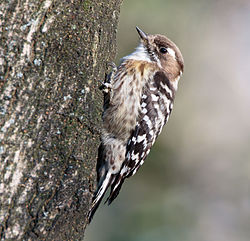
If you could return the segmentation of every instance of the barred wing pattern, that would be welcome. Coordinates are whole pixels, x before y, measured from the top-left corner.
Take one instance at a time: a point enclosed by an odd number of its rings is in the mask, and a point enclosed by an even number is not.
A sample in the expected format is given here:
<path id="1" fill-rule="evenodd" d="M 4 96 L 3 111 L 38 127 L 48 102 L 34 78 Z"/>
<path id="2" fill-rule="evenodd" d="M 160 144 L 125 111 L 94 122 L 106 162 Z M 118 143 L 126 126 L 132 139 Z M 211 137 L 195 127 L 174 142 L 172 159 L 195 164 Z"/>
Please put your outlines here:
<path id="1" fill-rule="evenodd" d="M 141 109 L 139 117 L 135 129 L 132 134 L 127 144 L 126 160 L 124 162 L 119 173 L 116 176 L 112 183 L 110 195 L 107 201 L 108 201 L 109 205 L 117 196 L 125 179 L 130 176 L 135 174 L 142 164 L 149 153 L 151 148 L 160 132 L 167 121 L 172 110 L 173 106 L 175 91 L 166 75 L 163 71 L 158 71 L 154 76 L 150 82 L 145 85 L 141 99 Z"/>

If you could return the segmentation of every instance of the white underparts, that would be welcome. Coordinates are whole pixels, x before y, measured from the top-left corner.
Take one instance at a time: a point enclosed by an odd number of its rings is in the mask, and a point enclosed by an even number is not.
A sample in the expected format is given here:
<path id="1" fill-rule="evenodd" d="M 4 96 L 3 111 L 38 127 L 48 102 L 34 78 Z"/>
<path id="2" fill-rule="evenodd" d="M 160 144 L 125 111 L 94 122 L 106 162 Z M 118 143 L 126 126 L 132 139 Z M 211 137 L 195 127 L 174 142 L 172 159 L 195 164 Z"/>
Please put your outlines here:
<path id="1" fill-rule="evenodd" d="M 129 54 L 131 55 L 126 56 L 123 58 L 121 59 L 124 60 L 130 60 L 128 59 L 134 60 L 138 60 L 143 61 L 152 62 L 146 49 L 142 43 L 140 43 L 133 53 Z"/>

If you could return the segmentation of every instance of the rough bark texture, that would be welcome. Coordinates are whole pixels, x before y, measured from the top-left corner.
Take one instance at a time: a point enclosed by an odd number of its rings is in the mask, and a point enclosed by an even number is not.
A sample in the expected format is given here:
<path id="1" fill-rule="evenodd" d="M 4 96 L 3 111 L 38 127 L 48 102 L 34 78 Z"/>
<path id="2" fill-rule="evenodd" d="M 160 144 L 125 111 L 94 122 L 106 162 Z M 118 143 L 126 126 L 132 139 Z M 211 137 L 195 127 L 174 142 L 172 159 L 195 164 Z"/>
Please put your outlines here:
<path id="1" fill-rule="evenodd" d="M 1 158 L 0 169 L 1 174 L 0 193 L 0 238 L 6 240 L 82 240 L 86 224 L 86 217 L 95 184 L 95 169 L 101 122 L 102 100 L 102 93 L 98 90 L 99 80 L 103 80 L 107 69 L 107 63 L 114 59 L 115 49 L 116 31 L 121 0 L 63 0 L 4 0 L 0 5 L 0 75 L 0 102 L 0 154 Z"/>

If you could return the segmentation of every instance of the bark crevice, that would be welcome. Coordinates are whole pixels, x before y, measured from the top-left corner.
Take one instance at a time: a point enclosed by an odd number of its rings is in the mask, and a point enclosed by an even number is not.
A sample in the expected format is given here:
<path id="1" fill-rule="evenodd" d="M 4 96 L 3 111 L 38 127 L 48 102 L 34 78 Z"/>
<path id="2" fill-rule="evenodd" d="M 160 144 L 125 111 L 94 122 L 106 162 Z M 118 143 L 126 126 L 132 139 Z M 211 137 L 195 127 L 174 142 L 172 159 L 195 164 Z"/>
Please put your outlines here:
<path id="1" fill-rule="evenodd" d="M 4 240 L 82 240 L 86 224 L 86 217 L 95 184 L 95 167 L 100 134 L 102 103 L 102 94 L 98 88 L 107 71 L 107 63 L 112 61 L 115 56 L 116 31 L 121 1 L 80 0 L 68 1 L 58 1 L 46 0 L 40 1 L 30 0 L 24 1 L 20 0 L 6 1 L 0 3 L 0 36 L 1 40 L 0 53 L 0 154 L 1 161 L 0 170 L 0 237 Z"/>

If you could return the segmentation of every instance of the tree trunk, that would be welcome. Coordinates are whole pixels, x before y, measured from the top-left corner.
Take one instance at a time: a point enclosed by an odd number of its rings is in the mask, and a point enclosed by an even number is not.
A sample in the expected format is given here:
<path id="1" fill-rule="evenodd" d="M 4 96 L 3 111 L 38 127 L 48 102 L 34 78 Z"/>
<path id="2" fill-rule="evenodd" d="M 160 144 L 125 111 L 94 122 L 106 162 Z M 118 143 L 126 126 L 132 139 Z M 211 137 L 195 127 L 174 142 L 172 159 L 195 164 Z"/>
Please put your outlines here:
<path id="1" fill-rule="evenodd" d="M 1 158 L 0 169 L 1 174 L 0 193 L 0 230 L 1 240 L 82 240 L 86 224 L 86 217 L 95 186 L 95 169 L 101 124 L 102 94 L 98 88 L 107 71 L 107 63 L 113 61 L 115 54 L 116 31 L 121 0 L 63 0 L 3 0 L 0 6 L 1 35 L 0 52 L 0 102 L 0 154 Z"/>

